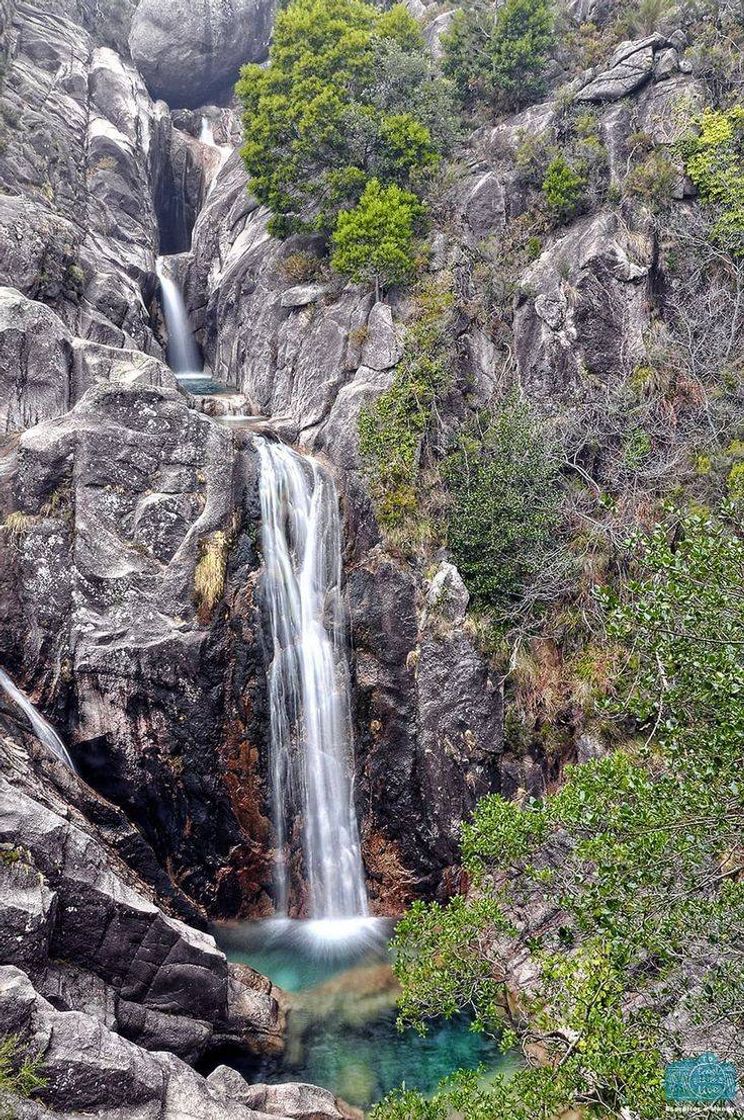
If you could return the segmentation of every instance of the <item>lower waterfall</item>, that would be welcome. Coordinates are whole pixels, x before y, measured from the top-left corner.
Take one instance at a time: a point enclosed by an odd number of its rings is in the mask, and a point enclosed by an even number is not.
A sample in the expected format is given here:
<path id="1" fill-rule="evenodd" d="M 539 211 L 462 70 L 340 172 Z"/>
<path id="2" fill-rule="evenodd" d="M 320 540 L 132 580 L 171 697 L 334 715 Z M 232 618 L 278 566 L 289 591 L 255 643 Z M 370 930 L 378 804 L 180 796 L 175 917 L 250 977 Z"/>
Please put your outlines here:
<path id="1" fill-rule="evenodd" d="M 273 803 L 279 855 L 277 871 L 277 909 L 287 914 L 290 884 L 286 856 L 292 822 L 300 817 L 310 917 L 317 919 L 363 917 L 369 912 L 353 796 L 353 755 L 349 676 L 344 604 L 341 591 L 341 530 L 338 495 L 331 475 L 314 460 L 301 456 L 282 444 L 258 440 L 261 466 L 260 491 L 266 595 L 274 654 L 268 676 L 271 726 Z"/>

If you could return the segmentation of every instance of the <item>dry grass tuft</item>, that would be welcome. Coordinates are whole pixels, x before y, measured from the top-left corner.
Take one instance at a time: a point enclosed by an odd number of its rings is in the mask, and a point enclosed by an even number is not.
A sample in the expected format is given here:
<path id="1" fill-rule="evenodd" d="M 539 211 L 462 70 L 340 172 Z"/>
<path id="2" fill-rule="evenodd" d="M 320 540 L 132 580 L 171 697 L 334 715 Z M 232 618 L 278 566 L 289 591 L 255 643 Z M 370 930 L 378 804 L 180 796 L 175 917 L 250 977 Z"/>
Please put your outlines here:
<path id="1" fill-rule="evenodd" d="M 228 558 L 231 540 L 230 535 L 225 531 L 216 531 L 202 542 L 200 555 L 195 571 L 194 587 L 199 619 L 202 623 L 209 621 L 213 610 L 224 594 Z"/>
<path id="2" fill-rule="evenodd" d="M 4 522 L 2 528 L 9 532 L 12 536 L 17 537 L 26 534 L 38 520 L 37 516 L 21 513 L 23 512 L 13 512 L 6 517 Z"/>

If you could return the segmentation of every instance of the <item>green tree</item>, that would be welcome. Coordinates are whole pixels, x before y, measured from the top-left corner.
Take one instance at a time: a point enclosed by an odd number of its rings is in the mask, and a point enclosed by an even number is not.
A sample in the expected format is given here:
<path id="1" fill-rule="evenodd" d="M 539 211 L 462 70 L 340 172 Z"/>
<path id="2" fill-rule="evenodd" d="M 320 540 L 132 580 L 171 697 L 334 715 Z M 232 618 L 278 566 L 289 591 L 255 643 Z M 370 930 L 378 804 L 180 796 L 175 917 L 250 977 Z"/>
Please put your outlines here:
<path id="1" fill-rule="evenodd" d="M 499 7 L 482 0 L 468 0 L 463 9 L 457 12 L 449 32 L 443 39 L 445 73 L 452 78 L 462 98 L 468 103 L 475 99 L 486 100 L 501 109 L 512 110 L 521 108 L 539 98 L 545 89 L 544 71 L 554 42 L 554 15 L 549 0 L 507 0 Z"/>
<path id="2" fill-rule="evenodd" d="M 245 66 L 237 90 L 244 107 L 245 142 L 242 153 L 256 197 L 272 210 L 272 231 L 281 236 L 303 229 L 331 233 L 339 212 L 357 204 L 370 178 L 409 188 L 434 166 L 451 138 L 451 113 L 446 112 L 447 88 L 435 75 L 417 23 L 401 3 L 384 12 L 364 0 L 292 0 L 277 18 L 268 66 Z"/>
<path id="3" fill-rule="evenodd" d="M 557 457 L 526 405 L 511 397 L 493 415 L 485 415 L 465 434 L 443 466 L 443 475 L 452 499 L 449 522 L 449 547 L 477 607 L 503 614 L 511 609 L 541 568 L 550 552 L 558 520 L 559 498 Z"/>
<path id="4" fill-rule="evenodd" d="M 414 270 L 414 234 L 416 224 L 423 214 L 423 207 L 414 194 L 393 184 L 385 187 L 376 179 L 371 179 L 367 184 L 359 202 L 354 208 L 340 212 L 332 239 L 333 251 L 331 259 L 333 267 L 341 274 L 357 282 L 374 283 L 378 300 L 381 289 L 403 283 L 410 278 Z"/>

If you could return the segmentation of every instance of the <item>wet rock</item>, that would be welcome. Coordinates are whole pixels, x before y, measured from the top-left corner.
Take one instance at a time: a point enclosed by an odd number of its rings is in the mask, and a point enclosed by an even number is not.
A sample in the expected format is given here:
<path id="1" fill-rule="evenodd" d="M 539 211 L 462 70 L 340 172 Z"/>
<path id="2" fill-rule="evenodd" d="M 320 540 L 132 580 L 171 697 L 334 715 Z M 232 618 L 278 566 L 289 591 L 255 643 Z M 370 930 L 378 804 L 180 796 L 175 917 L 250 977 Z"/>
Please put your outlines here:
<path id="1" fill-rule="evenodd" d="M 55 761 L 51 770 L 40 769 L 35 755 L 16 737 L 11 756 L 8 737 L 1 736 L 0 746 L 5 772 L 14 774 L 14 784 L 1 777 L 0 783 L 0 963 L 22 967 L 34 978 L 38 990 L 60 1011 L 80 1011 L 150 1050 L 166 1049 L 195 1061 L 211 1046 L 236 1045 L 257 1054 L 276 1053 L 282 1047 L 283 1015 L 271 983 L 249 969 L 229 965 L 210 936 L 168 915 L 153 902 L 151 890 L 117 857 L 92 822 L 60 797 L 57 774 L 66 786 L 78 784 L 67 768 Z M 38 757 L 51 761 L 37 744 Z"/>
<path id="2" fill-rule="evenodd" d="M 263 674 L 255 668 L 263 654 L 255 641 L 256 609 L 248 602 L 235 608 L 235 626 L 244 609 L 247 631 L 232 703 L 229 664 L 234 638 L 226 622 L 226 603 L 216 603 L 209 617 L 201 614 L 196 597 L 196 569 L 205 543 L 231 527 L 256 479 L 250 453 L 244 458 L 231 432 L 190 408 L 179 391 L 118 383 L 95 385 L 66 417 L 32 429 L 21 438 L 12 509 L 23 511 L 26 529 L 12 550 L 2 550 L 0 594 L 9 605 L 1 635 L 5 661 L 23 665 L 23 678 L 32 691 L 42 684 L 47 706 L 59 704 L 70 729 L 61 726 L 83 775 L 128 814 L 161 856 L 187 872 L 190 896 L 226 907 L 228 915 L 245 903 L 235 885 L 250 865 L 260 880 L 263 864 L 252 837 L 238 823 L 232 804 L 233 793 L 222 757 L 224 729 L 235 719 L 235 736 L 245 726 L 244 699 L 262 688 Z M 250 517 L 235 538 L 236 569 L 245 566 L 235 588 L 244 592 L 248 573 L 259 564 L 249 537 Z M 256 791 L 255 827 L 265 835 L 261 814 L 261 774 L 238 778 Z"/>
<path id="3" fill-rule="evenodd" d="M 154 97 L 163 99 L 174 107 L 194 107 L 220 98 L 230 91 L 242 64 L 262 59 L 267 51 L 276 5 L 275 0 L 174 0 L 140 0 L 132 25 L 130 40 L 132 56 Z"/>
<path id="4" fill-rule="evenodd" d="M 455 566 L 442 564 L 430 588 L 426 610 L 421 614 L 415 579 L 376 548 L 350 573 L 348 588 L 355 645 L 358 717 L 363 736 L 359 769 L 362 775 L 359 802 L 367 811 L 363 829 L 368 864 L 378 869 L 373 876 L 373 892 L 392 899 L 406 890 L 401 868 L 408 870 L 409 881 L 435 890 L 458 857 L 459 822 L 471 813 L 478 796 L 498 787 L 502 737 L 500 690 L 490 678 L 487 659 L 476 649 L 473 639 L 461 628 L 468 597 Z M 386 838 L 390 847 L 380 846 L 380 835 Z"/>

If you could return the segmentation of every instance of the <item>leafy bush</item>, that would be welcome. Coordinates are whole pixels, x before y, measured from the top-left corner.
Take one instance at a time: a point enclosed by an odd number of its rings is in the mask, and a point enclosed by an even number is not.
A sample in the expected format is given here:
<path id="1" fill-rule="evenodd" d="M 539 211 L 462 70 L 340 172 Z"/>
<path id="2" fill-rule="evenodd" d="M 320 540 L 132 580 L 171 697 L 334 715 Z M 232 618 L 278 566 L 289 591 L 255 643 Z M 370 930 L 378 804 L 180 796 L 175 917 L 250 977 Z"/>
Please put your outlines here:
<path id="1" fill-rule="evenodd" d="M 246 140 L 242 152 L 255 195 L 272 210 L 272 231 L 281 236 L 302 229 L 331 233 L 339 211 L 356 205 L 371 178 L 408 188 L 435 165 L 452 138 L 453 127 L 446 83 L 434 75 L 418 25 L 400 3 L 384 12 L 365 0 L 292 0 L 277 17 L 268 66 L 245 66 L 236 89 L 243 103 Z"/>
<path id="2" fill-rule="evenodd" d="M 518 109 L 539 98 L 545 88 L 544 71 L 554 40 L 554 16 L 548 0 L 507 0 L 499 7 L 482 0 L 468 0 L 463 9 L 457 12 L 449 32 L 443 37 L 445 73 L 451 77 L 465 103 L 480 98 L 504 109 Z"/>
<path id="3" fill-rule="evenodd" d="M 557 458 L 527 406 L 512 397 L 496 413 L 484 417 L 467 433 L 445 463 L 442 471 L 452 499 L 449 524 L 449 547 L 477 607 L 503 614 L 509 611 L 542 566 L 550 550 L 557 523 L 559 499 Z"/>
<path id="4" fill-rule="evenodd" d="M 737 105 L 726 111 L 705 109 L 699 121 L 698 135 L 686 139 L 681 145 L 687 173 L 697 188 L 702 202 L 713 207 L 717 215 L 712 234 L 714 240 L 736 257 L 744 255 L 744 106 Z"/>
<path id="5" fill-rule="evenodd" d="M 381 288 L 403 283 L 410 278 L 414 270 L 414 234 L 416 222 L 422 217 L 423 207 L 414 194 L 393 184 L 384 188 L 376 178 L 368 182 L 357 207 L 341 212 L 332 238 L 333 250 L 331 263 L 338 272 L 356 282 L 374 283 L 378 300 Z"/>
<path id="6" fill-rule="evenodd" d="M 570 164 L 560 152 L 548 164 L 542 184 L 542 191 L 554 222 L 562 223 L 570 221 L 585 209 L 586 199 L 587 178 L 582 167 Z"/>
<path id="7" fill-rule="evenodd" d="M 643 161 L 635 165 L 626 177 L 624 186 L 627 193 L 642 198 L 657 210 L 669 204 L 675 187 L 679 179 L 679 171 L 664 152 L 653 151 Z"/>

